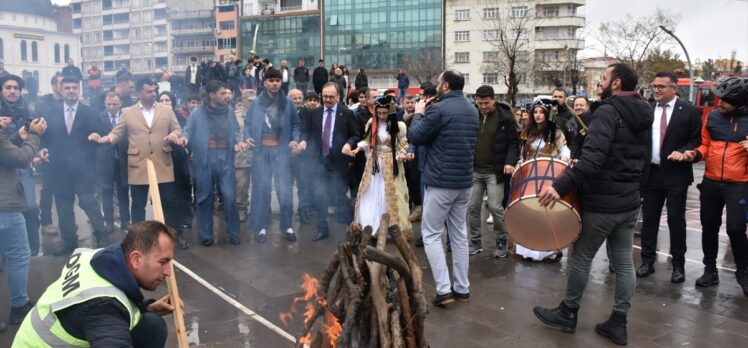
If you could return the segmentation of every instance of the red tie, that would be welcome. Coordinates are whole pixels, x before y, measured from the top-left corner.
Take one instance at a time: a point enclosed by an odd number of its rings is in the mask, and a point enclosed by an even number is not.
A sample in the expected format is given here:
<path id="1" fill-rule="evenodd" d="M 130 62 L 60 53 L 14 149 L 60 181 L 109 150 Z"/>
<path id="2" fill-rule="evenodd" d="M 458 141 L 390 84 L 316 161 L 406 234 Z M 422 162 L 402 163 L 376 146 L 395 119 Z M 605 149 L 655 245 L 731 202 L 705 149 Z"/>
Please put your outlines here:
<path id="1" fill-rule="evenodd" d="M 667 126 L 667 110 L 668 104 L 667 104 L 662 105 L 661 103 L 662 112 L 661 116 L 660 129 L 660 147 L 661 147 L 665 137 Z"/>

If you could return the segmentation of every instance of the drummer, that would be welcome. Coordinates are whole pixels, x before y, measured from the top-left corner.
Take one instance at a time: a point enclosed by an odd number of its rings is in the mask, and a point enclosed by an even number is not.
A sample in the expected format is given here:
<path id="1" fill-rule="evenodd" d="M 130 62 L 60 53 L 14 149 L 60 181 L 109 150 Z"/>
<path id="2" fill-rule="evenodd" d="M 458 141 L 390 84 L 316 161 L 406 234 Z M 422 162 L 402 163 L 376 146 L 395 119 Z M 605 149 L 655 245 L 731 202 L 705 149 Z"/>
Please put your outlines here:
<path id="1" fill-rule="evenodd" d="M 548 99 L 540 99 L 532 106 L 532 115 L 528 120 L 520 135 L 521 144 L 520 163 L 537 158 L 542 157 L 559 159 L 568 162 L 570 157 L 570 150 L 566 144 L 565 138 L 561 129 L 557 126 L 552 101 Z M 563 255 L 560 250 L 552 251 L 538 251 L 526 248 L 518 243 L 516 245 L 516 253 L 521 256 L 523 260 L 527 261 L 558 262 Z"/>

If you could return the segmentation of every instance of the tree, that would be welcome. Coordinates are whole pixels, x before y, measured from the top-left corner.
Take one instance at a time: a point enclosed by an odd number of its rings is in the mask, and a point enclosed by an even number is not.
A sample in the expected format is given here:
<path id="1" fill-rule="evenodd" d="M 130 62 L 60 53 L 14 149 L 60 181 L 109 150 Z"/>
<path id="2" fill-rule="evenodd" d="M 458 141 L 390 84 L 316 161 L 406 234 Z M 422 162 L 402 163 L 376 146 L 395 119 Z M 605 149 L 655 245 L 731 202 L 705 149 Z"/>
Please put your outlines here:
<path id="1" fill-rule="evenodd" d="M 674 14 L 666 13 L 658 8 L 652 16 L 634 17 L 628 13 L 623 20 L 601 23 L 598 32 L 598 40 L 608 54 L 617 59 L 632 66 L 641 77 L 645 72 L 645 62 L 654 49 L 658 49 L 666 45 L 671 39 L 659 26 L 663 26 L 672 30 L 680 19 L 680 14 Z"/>
<path id="2" fill-rule="evenodd" d="M 702 78 L 706 80 L 713 80 L 718 74 L 714 61 L 711 59 L 709 59 L 703 64 L 702 69 Z"/>
<path id="3" fill-rule="evenodd" d="M 484 12 L 484 18 L 490 21 L 490 30 L 483 31 L 484 40 L 492 46 L 494 56 L 484 60 L 482 71 L 495 72 L 507 87 L 506 101 L 515 106 L 522 75 L 528 74 L 531 70 L 531 50 L 528 37 L 529 22 L 534 18 L 534 7 L 530 8 L 526 6 L 527 2 L 519 1 L 502 1 L 495 0 L 486 2 L 486 9 L 492 10 L 487 16 Z"/>
<path id="4" fill-rule="evenodd" d="M 662 50 L 659 48 L 654 48 L 646 59 L 642 63 L 643 71 L 640 75 L 640 79 L 643 81 L 650 81 L 654 79 L 654 75 L 658 72 L 665 71 L 675 72 L 677 70 L 686 68 L 684 62 L 680 59 L 679 55 L 673 52 L 669 49 Z"/>
<path id="5" fill-rule="evenodd" d="M 416 80 L 420 84 L 427 82 L 435 84 L 439 75 L 443 70 L 441 55 L 439 48 L 421 48 L 414 54 L 409 54 L 404 57 L 404 67 L 407 71 L 408 75 Z"/>

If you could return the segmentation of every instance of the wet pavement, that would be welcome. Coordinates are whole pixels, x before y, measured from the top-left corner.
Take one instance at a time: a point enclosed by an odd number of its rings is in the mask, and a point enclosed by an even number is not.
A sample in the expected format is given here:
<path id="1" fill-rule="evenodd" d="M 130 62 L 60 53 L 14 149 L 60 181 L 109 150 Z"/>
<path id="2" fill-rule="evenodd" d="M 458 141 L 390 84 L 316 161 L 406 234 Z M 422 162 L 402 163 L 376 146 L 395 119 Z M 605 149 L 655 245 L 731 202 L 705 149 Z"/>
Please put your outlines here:
<path id="1" fill-rule="evenodd" d="M 300 293 L 299 286 L 303 272 L 319 277 L 344 234 L 345 226 L 331 223 L 332 238 L 321 242 L 311 242 L 314 226 L 294 224 L 299 237 L 295 243 L 287 242 L 278 229 L 277 205 L 266 244 L 255 243 L 245 224 L 242 228 L 242 245 L 230 245 L 223 233 L 217 233 L 217 244 L 207 248 L 194 243 L 187 251 L 175 250 L 177 280 L 185 305 L 185 319 L 190 345 L 201 347 L 291 347 L 290 337 L 298 335 L 301 327 L 299 318 L 286 327 L 278 318 L 279 312 L 288 310 L 294 296 Z M 579 315 L 577 334 L 567 334 L 544 327 L 531 312 L 533 305 L 554 306 L 561 301 L 566 284 L 567 258 L 556 264 L 526 263 L 515 257 L 497 260 L 491 257 L 493 250 L 488 248 L 470 259 L 471 302 L 451 304 L 445 308 L 431 307 L 427 319 L 427 338 L 432 347 L 605 347 L 614 345 L 594 332 L 594 325 L 606 319 L 612 306 L 615 276 L 609 273 L 607 255 L 600 251 L 594 261 L 589 283 Z M 690 188 L 687 208 L 688 246 L 685 284 L 671 284 L 666 218 L 663 213 L 656 273 L 644 279 L 639 279 L 628 320 L 629 347 L 748 347 L 748 297 L 744 296 L 734 277 L 735 266 L 724 229 L 720 235 L 719 274 L 722 283 L 712 288 L 695 288 L 694 281 L 702 272 L 698 192 L 695 185 Z M 33 257 L 30 267 L 29 294 L 33 300 L 59 275 L 64 259 L 50 256 Z M 428 297 L 434 296 L 433 283 L 423 249 L 416 248 L 424 269 L 424 281 Z M 0 283 L 0 318 L 6 319 L 9 312 L 7 282 Z M 0 334 L 0 347 L 9 347 L 17 327 Z M 484 225 L 484 246 L 494 245 L 491 225 Z M 89 233 L 83 213 L 77 212 L 83 238 Z M 222 231 L 222 216 L 215 216 L 215 231 Z M 156 297 L 166 292 L 164 287 L 146 297 Z M 171 334 L 167 346 L 176 346 L 176 338 Z M 695 177 L 702 178 L 703 167 L 697 167 Z M 639 249 L 634 249 L 635 264 L 639 264 Z M 173 329 L 171 317 L 166 317 L 169 328 Z"/>

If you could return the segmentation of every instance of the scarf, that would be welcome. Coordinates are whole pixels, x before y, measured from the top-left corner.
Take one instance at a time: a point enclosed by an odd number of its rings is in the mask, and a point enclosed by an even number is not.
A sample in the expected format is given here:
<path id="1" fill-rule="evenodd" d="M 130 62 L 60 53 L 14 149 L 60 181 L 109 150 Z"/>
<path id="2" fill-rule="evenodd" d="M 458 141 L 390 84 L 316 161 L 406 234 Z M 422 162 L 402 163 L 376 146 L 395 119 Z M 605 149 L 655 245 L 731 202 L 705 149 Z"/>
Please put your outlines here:
<path id="1" fill-rule="evenodd" d="M 275 131 L 280 128 L 281 112 L 281 106 L 282 94 L 278 93 L 273 97 L 271 98 L 268 93 L 262 93 L 259 98 L 259 103 L 264 112 L 265 120 L 265 125 L 268 130 Z"/>
<path id="2" fill-rule="evenodd" d="M 214 137 L 216 143 L 219 144 L 225 141 L 228 142 L 228 137 L 230 132 L 229 113 L 229 109 L 226 105 L 214 107 L 209 103 L 205 103 L 205 108 L 208 118 L 207 118 L 209 127 L 210 135 Z"/>

